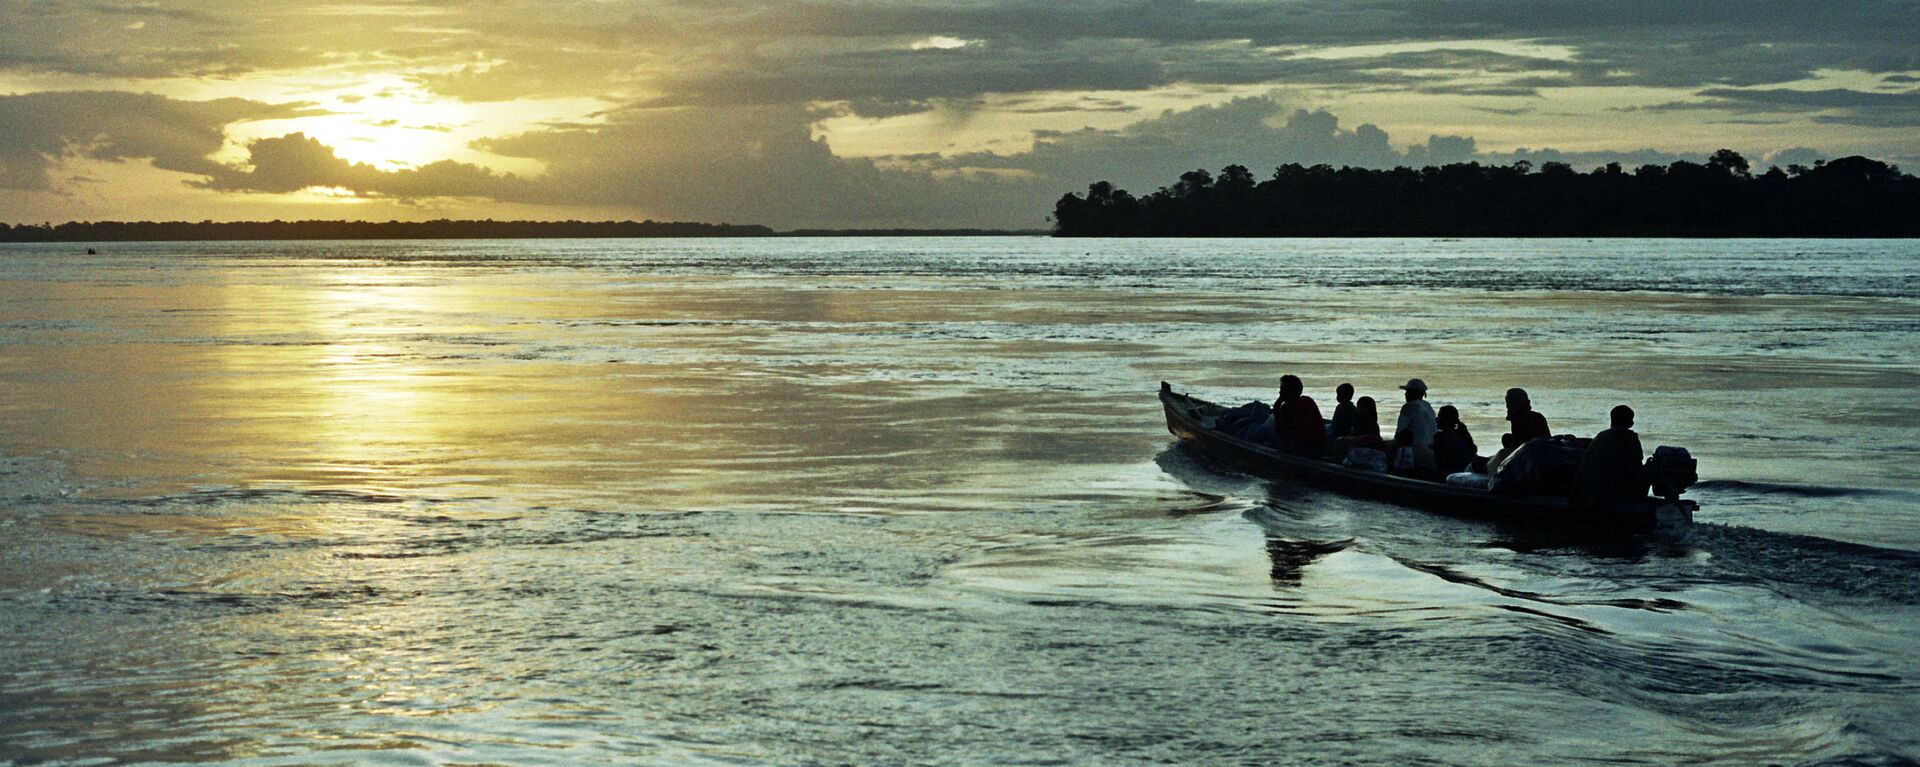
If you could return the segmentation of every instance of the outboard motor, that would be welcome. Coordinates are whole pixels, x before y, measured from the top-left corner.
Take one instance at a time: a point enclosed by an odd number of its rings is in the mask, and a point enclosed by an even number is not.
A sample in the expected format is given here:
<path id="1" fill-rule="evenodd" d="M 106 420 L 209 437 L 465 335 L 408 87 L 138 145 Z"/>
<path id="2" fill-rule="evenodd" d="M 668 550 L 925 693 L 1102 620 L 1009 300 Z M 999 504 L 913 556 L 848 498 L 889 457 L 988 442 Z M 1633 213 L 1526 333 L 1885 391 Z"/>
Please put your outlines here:
<path id="1" fill-rule="evenodd" d="M 1683 492 L 1698 481 L 1696 460 L 1692 458 L 1687 450 L 1681 447 L 1658 446 L 1645 464 L 1644 473 L 1650 485 L 1652 493 L 1669 501 L 1676 501 Z"/>

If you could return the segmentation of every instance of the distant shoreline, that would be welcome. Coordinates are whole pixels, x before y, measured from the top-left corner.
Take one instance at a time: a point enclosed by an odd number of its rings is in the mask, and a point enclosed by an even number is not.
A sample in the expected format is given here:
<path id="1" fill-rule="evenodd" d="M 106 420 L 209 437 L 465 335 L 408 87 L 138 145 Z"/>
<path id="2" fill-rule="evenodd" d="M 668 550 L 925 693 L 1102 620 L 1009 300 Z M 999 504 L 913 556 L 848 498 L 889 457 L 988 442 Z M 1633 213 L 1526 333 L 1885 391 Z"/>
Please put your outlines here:
<path id="1" fill-rule="evenodd" d="M 376 235 L 316 234 L 297 236 L 248 235 L 199 232 L 144 237 L 132 236 L 78 236 L 68 232 L 42 233 L 38 236 L 21 236 L 17 230 L 0 235 L 0 244 L 56 244 L 101 245 L 119 243 L 174 242 L 413 241 L 534 240 L 591 239 L 712 239 L 716 238 L 795 239 L 918 237 L 990 238 L 995 237 L 1048 237 L 1062 239 L 1257 240 L 1395 239 L 1468 240 L 1690 240 L 1789 239 L 1826 240 L 1915 239 L 1915 234 L 1808 234 L 1786 235 L 1770 233 L 1692 233 L 1652 232 L 1641 234 L 1602 233 L 1506 234 L 1446 232 L 1356 232 L 1337 234 L 1130 234 L 1101 235 L 1062 234 L 1045 230 L 938 229 L 811 229 L 740 232 L 624 234 L 484 234 Z"/>
<path id="2" fill-rule="evenodd" d="M 240 241 L 407 240 L 560 239 L 766 237 L 869 237 L 914 236 L 968 237 L 997 236 L 1047 236 L 1047 230 L 1004 230 L 963 228 L 805 229 L 782 231 L 761 225 L 713 224 L 692 222 L 435 220 L 418 222 L 316 221 L 155 222 L 101 221 L 38 225 L 0 225 L 0 243 L 75 243 Z"/>
<path id="3" fill-rule="evenodd" d="M 1826 240 L 1916 239 L 1920 234 L 1846 234 L 1692 233 L 1653 232 L 1642 234 L 1601 233 L 1503 234 L 1443 232 L 1356 232 L 1337 234 L 1125 234 L 1105 235 L 1063 234 L 1043 230 L 929 229 L 805 229 L 784 231 L 697 233 L 617 234 L 553 234 L 311 235 L 295 236 L 243 235 L 197 232 L 145 237 L 133 236 L 104 237 L 74 236 L 63 232 L 22 237 L 17 231 L 0 234 L 0 244 L 72 244 L 86 246 L 126 243 L 167 242 L 304 242 L 327 241 L 451 241 L 605 239 L 713 239 L 717 238 L 800 239 L 916 237 L 944 237 L 967 238 L 1014 237 L 1072 239 L 1245 240 L 1404 239 L 1459 240 L 1690 240 L 1789 239 Z"/>
<path id="4" fill-rule="evenodd" d="M 1198 240 L 1419 240 L 1448 241 L 1456 240 L 1577 241 L 1612 240 L 1829 240 L 1920 240 L 1920 235 L 1848 234 L 1680 234 L 1668 233 L 1632 234 L 1547 234 L 1543 235 L 1382 233 L 1274 235 L 1060 235 L 1042 230 L 971 231 L 962 233 L 943 230 L 856 230 L 841 232 L 784 232 L 748 235 L 552 236 L 315 237 L 191 237 L 134 239 L 0 239 L 0 245 L 71 244 L 89 248 L 117 244 L 215 242 L 367 242 L 602 239 L 611 240 L 730 239 L 806 239 L 915 237 L 1004 238 L 1043 238 L 1065 240 Z"/>

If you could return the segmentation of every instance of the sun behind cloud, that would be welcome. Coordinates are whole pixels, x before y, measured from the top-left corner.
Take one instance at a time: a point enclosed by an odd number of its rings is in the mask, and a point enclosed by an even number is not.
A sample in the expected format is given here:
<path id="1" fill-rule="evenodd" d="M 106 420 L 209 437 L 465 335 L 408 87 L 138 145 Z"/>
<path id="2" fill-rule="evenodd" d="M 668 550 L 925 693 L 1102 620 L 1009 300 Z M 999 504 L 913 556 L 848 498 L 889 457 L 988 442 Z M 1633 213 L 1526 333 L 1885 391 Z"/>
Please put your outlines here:
<path id="1" fill-rule="evenodd" d="M 596 99 L 525 99 L 491 102 L 467 102 L 433 93 L 407 74 L 393 73 L 366 77 L 325 91 L 286 94 L 314 102 L 321 114 L 238 123 L 228 128 L 228 141 L 218 158 L 233 165 L 245 162 L 246 146 L 258 140 L 300 133 L 326 144 L 342 159 L 388 171 L 414 168 L 440 161 L 464 162 L 504 173 L 535 175 L 544 170 L 544 163 L 532 158 L 502 156 L 477 148 L 477 142 L 537 129 L 553 121 L 586 122 L 607 105 Z"/>

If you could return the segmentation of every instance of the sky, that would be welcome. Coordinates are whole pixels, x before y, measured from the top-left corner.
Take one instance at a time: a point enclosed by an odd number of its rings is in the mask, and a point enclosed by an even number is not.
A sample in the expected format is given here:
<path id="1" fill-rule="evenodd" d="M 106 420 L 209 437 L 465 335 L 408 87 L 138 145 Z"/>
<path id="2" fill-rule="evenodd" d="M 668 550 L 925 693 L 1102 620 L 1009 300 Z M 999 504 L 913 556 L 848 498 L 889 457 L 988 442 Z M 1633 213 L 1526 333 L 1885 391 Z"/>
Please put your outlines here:
<path id="1" fill-rule="evenodd" d="M 1731 147 L 1759 167 L 1862 154 L 1920 171 L 1920 0 L 1164 0 L 824 0 L 793 2 L 603 0 L 231 1 L 0 0 L 0 221 L 487 218 L 685 220 L 805 227 L 1045 227 L 1054 199 L 1102 179 L 1144 194 L 1192 169 L 1244 164 L 1262 178 L 1284 162 L 1381 167 L 1458 162 L 1668 163 Z"/>

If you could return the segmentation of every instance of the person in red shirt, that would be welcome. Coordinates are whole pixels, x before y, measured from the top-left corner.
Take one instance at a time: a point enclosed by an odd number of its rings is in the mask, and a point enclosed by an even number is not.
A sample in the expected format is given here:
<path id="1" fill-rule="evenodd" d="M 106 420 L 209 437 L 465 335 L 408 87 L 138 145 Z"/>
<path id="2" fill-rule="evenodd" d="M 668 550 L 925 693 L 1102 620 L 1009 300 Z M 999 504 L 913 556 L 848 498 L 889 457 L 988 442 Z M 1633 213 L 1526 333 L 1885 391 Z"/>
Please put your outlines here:
<path id="1" fill-rule="evenodd" d="M 1282 376 L 1278 399 L 1274 406 L 1274 445 L 1285 454 L 1319 457 L 1325 452 L 1325 426 L 1316 402 L 1303 394 L 1304 384 L 1298 377 L 1290 374 Z"/>

